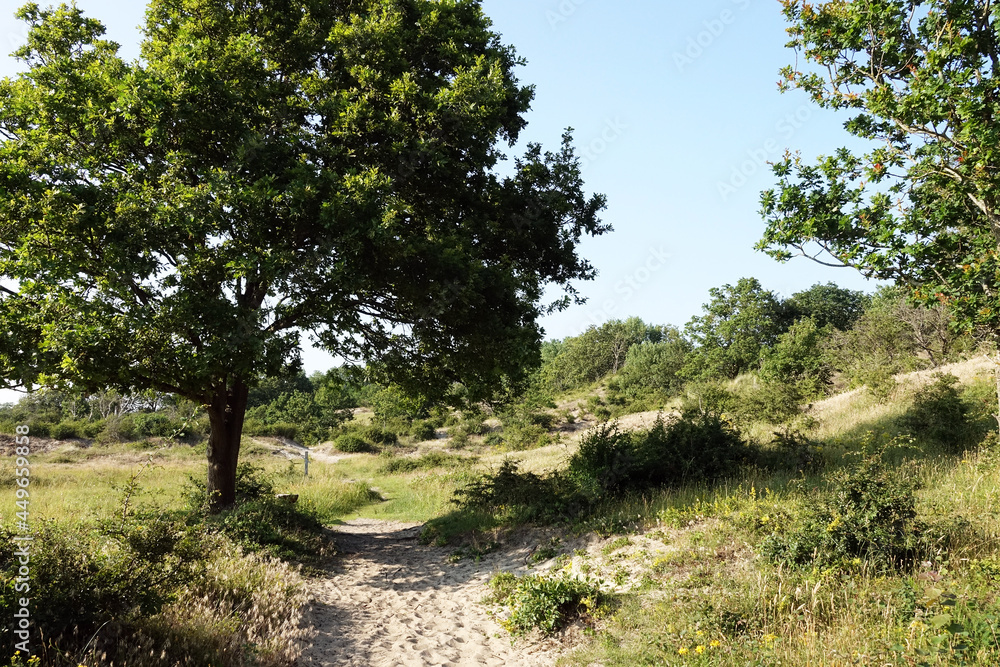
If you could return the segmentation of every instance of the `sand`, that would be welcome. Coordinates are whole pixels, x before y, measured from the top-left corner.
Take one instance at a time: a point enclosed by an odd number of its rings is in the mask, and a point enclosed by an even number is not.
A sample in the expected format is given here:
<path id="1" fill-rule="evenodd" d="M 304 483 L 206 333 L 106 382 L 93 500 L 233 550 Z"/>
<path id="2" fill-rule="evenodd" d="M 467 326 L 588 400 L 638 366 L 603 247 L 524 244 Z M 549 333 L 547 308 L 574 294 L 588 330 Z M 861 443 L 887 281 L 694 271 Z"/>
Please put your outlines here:
<path id="1" fill-rule="evenodd" d="M 488 593 L 486 581 L 500 569 L 522 571 L 531 547 L 527 544 L 507 545 L 476 562 L 468 557 L 454 564 L 448 561 L 455 548 L 419 544 L 420 525 L 358 519 L 334 528 L 334 538 L 340 552 L 327 575 L 313 579 L 314 600 L 307 617 L 317 633 L 299 660 L 298 665 L 350 667 L 469 666 L 551 666 L 566 647 L 563 637 L 531 637 L 513 642 L 481 602 Z"/>

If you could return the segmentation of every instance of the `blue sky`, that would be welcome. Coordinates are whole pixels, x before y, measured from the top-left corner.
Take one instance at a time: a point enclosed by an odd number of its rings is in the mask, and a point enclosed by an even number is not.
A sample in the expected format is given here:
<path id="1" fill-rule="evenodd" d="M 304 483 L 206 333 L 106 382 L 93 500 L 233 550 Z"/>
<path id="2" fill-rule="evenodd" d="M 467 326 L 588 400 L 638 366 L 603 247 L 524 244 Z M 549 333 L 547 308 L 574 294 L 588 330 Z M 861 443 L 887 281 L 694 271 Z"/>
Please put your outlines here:
<path id="1" fill-rule="evenodd" d="M 548 338 L 562 338 L 609 319 L 638 315 L 649 323 L 682 325 L 699 312 L 710 288 L 755 275 L 766 287 L 786 296 L 820 282 L 832 281 L 854 289 L 875 289 L 852 270 L 825 268 L 802 258 L 783 265 L 752 249 L 765 227 L 758 214 L 759 193 L 774 183 L 765 162 L 779 157 L 785 149 L 801 150 L 807 158 L 849 143 L 841 124 L 846 118 L 818 109 L 801 92 L 777 92 L 778 68 L 793 62 L 796 54 L 785 48 L 785 25 L 778 0 L 711 0 L 694 3 L 658 0 L 483 0 L 483 8 L 506 43 L 514 45 L 527 64 L 518 72 L 522 83 L 536 85 L 536 97 L 517 154 L 528 140 L 556 149 L 563 129 L 572 126 L 578 150 L 583 156 L 586 187 L 609 197 L 604 217 L 616 231 L 584 242 L 580 251 L 600 270 L 598 279 L 577 286 L 590 302 L 543 319 Z M 135 0 L 77 0 L 86 13 L 103 21 L 126 57 L 136 57 L 144 6 Z M 0 18 L 0 52 L 9 53 L 23 38 L 24 30 L 7 9 Z M 323 370 L 333 362 L 328 356 L 310 351 L 305 356 L 307 370 Z M 18 64 L 8 56 L 0 61 L 0 76 L 14 74 Z"/>

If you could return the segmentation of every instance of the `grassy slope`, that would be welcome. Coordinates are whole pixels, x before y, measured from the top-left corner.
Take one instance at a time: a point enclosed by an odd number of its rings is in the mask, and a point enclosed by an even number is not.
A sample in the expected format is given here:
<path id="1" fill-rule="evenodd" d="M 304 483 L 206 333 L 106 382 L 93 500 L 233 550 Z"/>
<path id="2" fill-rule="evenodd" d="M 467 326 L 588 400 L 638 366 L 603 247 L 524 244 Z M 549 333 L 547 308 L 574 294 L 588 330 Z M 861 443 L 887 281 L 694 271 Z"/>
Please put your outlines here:
<path id="1" fill-rule="evenodd" d="M 638 575 L 645 585 L 620 598 L 620 607 L 604 622 L 595 640 L 563 660 L 566 665 L 873 665 L 1000 665 L 997 620 L 1000 610 L 996 592 L 1000 569 L 1000 518 L 995 509 L 1000 498 L 1000 468 L 995 448 L 951 456 L 928 449 L 915 452 L 923 485 L 918 498 L 918 513 L 924 521 L 955 524 L 956 541 L 913 573 L 890 576 L 869 575 L 863 562 L 850 572 L 838 570 L 794 570 L 778 567 L 756 556 L 755 547 L 776 526 L 783 526 L 799 515 L 810 498 L 806 489 L 825 483 L 822 475 L 791 478 L 754 472 L 716 488 L 700 487 L 659 494 L 613 509 L 637 535 L 657 537 L 665 545 L 663 553 L 646 554 Z M 817 421 L 809 435 L 826 443 L 831 469 L 843 461 L 869 431 L 896 433 L 896 419 L 911 406 L 912 392 L 932 375 L 925 372 L 902 377 L 899 391 L 888 404 L 878 404 L 860 390 L 814 405 L 811 414 Z M 990 396 L 992 388 L 983 373 L 989 366 L 981 359 L 942 369 L 957 375 L 976 397 Z M 986 427 L 991 417 L 979 415 Z M 590 566 L 607 569 L 607 563 Z"/>

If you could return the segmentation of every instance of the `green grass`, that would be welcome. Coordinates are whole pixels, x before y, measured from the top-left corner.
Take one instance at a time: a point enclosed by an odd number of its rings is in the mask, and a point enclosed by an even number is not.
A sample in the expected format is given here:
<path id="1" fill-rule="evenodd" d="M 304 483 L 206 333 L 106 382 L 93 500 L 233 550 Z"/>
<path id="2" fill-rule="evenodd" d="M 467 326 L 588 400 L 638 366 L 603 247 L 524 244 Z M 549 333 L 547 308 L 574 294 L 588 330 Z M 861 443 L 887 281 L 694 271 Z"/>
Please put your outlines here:
<path id="1" fill-rule="evenodd" d="M 804 470 L 749 467 L 725 480 L 620 497 L 600 503 L 563 526 L 568 534 L 596 533 L 608 539 L 587 567 L 608 572 L 642 535 L 660 535 L 670 550 L 643 565 L 642 585 L 615 596 L 614 611 L 596 621 L 596 635 L 561 659 L 561 665 L 850 665 L 1000 665 L 1000 596 L 1000 446 L 987 444 L 955 455 L 944 446 L 916 439 L 912 448 L 891 453 L 890 463 L 911 459 L 922 484 L 916 495 L 918 516 L 945 536 L 914 571 L 877 572 L 863 561 L 838 567 L 792 568 L 775 564 L 758 555 L 758 547 L 771 533 L 787 531 L 803 518 L 837 470 L 855 460 L 869 433 L 882 433 L 872 443 L 901 433 L 901 418 L 911 407 L 915 384 L 907 380 L 888 403 L 880 404 L 862 391 L 821 402 L 798 426 L 820 454 L 822 465 Z M 297 494 L 326 525 L 359 517 L 430 523 L 424 537 L 440 543 L 465 538 L 490 544 L 502 529 L 518 525 L 518 517 L 456 510 L 451 498 L 477 474 L 497 467 L 503 457 L 517 458 L 522 469 L 540 474 L 565 467 L 577 444 L 568 440 L 540 449 L 499 455 L 473 444 L 459 456 L 441 451 L 442 442 L 387 447 L 388 454 L 354 454 L 333 463 L 312 459 L 308 478 L 303 476 L 302 463 L 273 456 L 270 448 L 246 442 L 242 457 L 272 475 L 276 492 Z M 134 444 L 60 450 L 32 456 L 32 516 L 68 521 L 107 514 L 118 508 L 123 485 L 151 456 L 154 466 L 141 477 L 142 501 L 169 510 L 183 507 L 189 478 L 205 479 L 205 447 L 178 446 L 155 448 Z M 993 387 L 970 371 L 961 373 L 967 399 L 984 407 L 973 414 L 975 439 L 983 439 L 996 424 L 988 413 Z M 767 450 L 775 425 L 752 423 L 746 431 Z M 14 507 L 13 472 L 0 472 L 0 501 Z M 764 459 L 780 461 L 785 454 L 774 452 Z"/>

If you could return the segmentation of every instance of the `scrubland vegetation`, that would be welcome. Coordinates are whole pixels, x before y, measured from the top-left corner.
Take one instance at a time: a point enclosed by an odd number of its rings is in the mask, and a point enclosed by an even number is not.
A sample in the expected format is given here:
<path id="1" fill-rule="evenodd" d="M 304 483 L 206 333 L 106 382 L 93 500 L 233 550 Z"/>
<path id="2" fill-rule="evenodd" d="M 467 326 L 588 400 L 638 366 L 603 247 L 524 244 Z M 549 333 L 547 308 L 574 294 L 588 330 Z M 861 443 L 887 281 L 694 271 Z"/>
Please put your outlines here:
<path id="1" fill-rule="evenodd" d="M 309 631 L 301 620 L 309 582 L 335 552 L 322 527 L 355 516 L 425 522 L 422 539 L 449 547 L 455 559 L 481 556 L 512 532 L 534 525 L 554 525 L 568 536 L 594 534 L 611 541 L 596 558 L 564 551 L 558 540 L 538 548 L 536 560 L 550 565 L 534 576 L 498 575 L 484 603 L 505 611 L 503 624 L 516 636 L 584 623 L 594 636 L 563 659 L 568 664 L 929 664 L 991 664 L 1000 658 L 996 628 L 1000 546 L 993 504 L 1000 500 L 994 388 L 978 342 L 951 334 L 939 313 L 911 310 L 892 289 L 870 297 L 823 284 L 782 301 L 751 280 L 721 288 L 684 330 L 619 320 L 544 346 L 544 363 L 525 394 L 493 403 L 465 401 L 456 386 L 451 405 L 429 403 L 345 369 L 266 380 L 251 395 L 236 506 L 220 514 L 208 513 L 203 478 L 206 425 L 200 409 L 163 394 L 73 396 L 41 391 L 0 410 L 3 432 L 28 423 L 32 431 L 33 600 L 45 664 L 208 665 L 291 664 Z M 14 508 L 14 477 L 8 468 L 0 497 Z M 292 439 L 312 446 L 309 477 Z M 4 576 L 12 581 L 17 562 L 9 548 L 3 555 Z M 618 549 L 639 537 L 656 546 L 624 552 Z M 628 414 L 646 412 L 642 428 L 628 428 Z M 13 587 L 0 600 L 5 615 L 14 608 Z M 5 512 L 4 530 L 9 538 L 14 524 Z"/>

